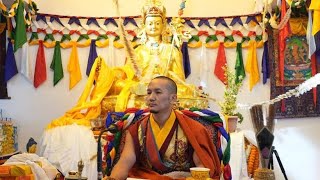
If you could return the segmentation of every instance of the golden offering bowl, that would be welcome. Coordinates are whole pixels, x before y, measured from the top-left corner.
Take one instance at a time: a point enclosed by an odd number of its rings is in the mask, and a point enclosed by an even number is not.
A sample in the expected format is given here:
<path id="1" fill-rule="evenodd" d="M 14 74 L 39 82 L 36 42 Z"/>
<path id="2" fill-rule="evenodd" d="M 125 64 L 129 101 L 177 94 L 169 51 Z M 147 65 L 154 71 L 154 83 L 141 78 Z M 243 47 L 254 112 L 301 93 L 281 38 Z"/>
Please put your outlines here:
<path id="1" fill-rule="evenodd" d="M 206 179 L 210 178 L 209 171 L 210 173 L 210 169 L 201 167 L 192 167 L 194 168 L 190 168 L 191 175 L 193 179 L 198 180 L 208 180 Z"/>
<path id="2" fill-rule="evenodd" d="M 69 176 L 76 176 L 78 172 L 76 171 L 70 171 L 68 172 Z"/>

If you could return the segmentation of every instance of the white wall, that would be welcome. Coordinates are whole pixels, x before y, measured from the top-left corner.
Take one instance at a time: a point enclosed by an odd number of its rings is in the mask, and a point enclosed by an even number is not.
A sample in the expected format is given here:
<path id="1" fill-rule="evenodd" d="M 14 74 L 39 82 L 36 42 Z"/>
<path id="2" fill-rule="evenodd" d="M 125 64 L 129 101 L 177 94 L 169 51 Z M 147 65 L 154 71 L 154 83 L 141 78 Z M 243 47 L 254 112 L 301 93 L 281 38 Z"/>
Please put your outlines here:
<path id="1" fill-rule="evenodd" d="M 20 150 L 24 151 L 28 139 L 33 136 L 38 143 L 45 127 L 50 121 L 62 115 L 75 104 L 84 87 L 86 82 L 85 71 L 89 48 L 79 49 L 80 64 L 83 74 L 83 78 L 77 86 L 69 92 L 68 88 L 69 78 L 66 68 L 68 59 L 70 54 L 70 49 L 62 50 L 62 58 L 65 76 L 60 83 L 53 87 L 53 74 L 49 69 L 53 53 L 53 49 L 45 49 L 48 75 L 47 81 L 36 90 L 21 74 L 14 77 L 8 84 L 8 90 L 11 100 L 0 100 L 0 108 L 4 110 L 4 115 L 13 119 L 18 126 L 19 140 L 19 144 Z M 316 160 L 319 158 L 320 144 L 317 137 L 320 126 L 319 118 L 305 118 L 303 119 L 286 119 L 277 121 L 275 132 L 275 145 L 278 152 L 285 167 L 289 179 L 318 179 L 317 172 L 320 163 Z M 37 0 L 38 7 L 42 13 L 66 15 L 89 16 L 115 16 L 115 12 L 112 5 L 111 0 L 93 0 L 84 2 L 75 0 L 61 1 L 63 0 L 47 1 L 43 1 Z M 226 0 L 222 1 L 214 0 L 203 0 L 199 1 L 187 1 L 185 12 L 185 16 L 225 16 L 245 14 L 250 14 L 254 12 L 254 0 Z M 206 58 L 205 59 L 208 65 L 207 84 L 206 92 L 217 99 L 221 100 L 224 87 L 213 74 L 213 70 L 216 57 L 217 49 L 205 49 Z M 270 84 L 263 85 L 261 82 L 250 92 L 248 89 L 248 79 L 246 79 L 239 97 L 239 103 L 253 103 L 263 101 L 269 99 L 270 91 Z M 200 56 L 201 52 L 201 48 L 198 49 L 189 49 L 189 53 L 192 66 L 192 75 L 186 80 L 199 86 L 199 75 L 200 69 L 198 65 L 205 60 Z M 140 11 L 140 7 L 142 0 L 136 1 L 129 1 L 120 0 L 121 12 L 122 15 L 138 15 Z M 168 16 L 176 16 L 180 1 L 172 1 L 166 0 L 165 4 L 168 10 Z M 233 67 L 235 60 L 235 49 L 227 49 L 227 60 L 230 67 Z M 241 125 L 241 129 L 252 129 L 252 124 L 246 110 L 242 110 L 245 116 L 245 120 Z M 104 57 L 109 63 L 108 54 L 108 48 L 98 49 L 98 53 Z M 124 57 L 122 50 L 116 50 L 118 64 L 123 63 Z M 34 63 L 37 47 L 34 46 L 29 49 L 31 59 Z M 277 179 L 284 179 L 279 169 L 276 164 L 276 171 Z M 212 102 L 211 109 L 217 111 L 220 109 Z M 262 51 L 258 50 L 259 63 L 260 65 Z M 247 51 L 243 50 L 244 64 L 246 60 Z"/>
<path id="2" fill-rule="evenodd" d="M 81 2 L 74 0 L 64 1 L 62 0 L 48 1 L 34 0 L 40 8 L 40 12 L 47 13 L 63 15 L 93 16 L 99 17 L 100 16 L 115 16 L 116 12 L 113 6 L 112 1 L 114 0 L 92 0 L 83 2 L 82 0 Z M 220 16 L 224 16 L 244 14 L 252 14 L 254 11 L 254 4 L 255 0 L 226 0 L 222 1 L 216 0 L 203 0 L 199 1 L 187 1 L 185 12 L 185 16 L 192 16 L 196 17 L 200 16 L 205 17 Z M 124 16 L 140 15 L 140 8 L 146 0 L 119 0 L 120 13 Z M 168 16 L 177 16 L 178 9 L 181 2 L 180 0 L 172 1 L 167 0 L 163 0 L 163 4 L 166 6 Z M 225 8 L 228 8 L 228 11 L 225 11 Z M 235 6 L 235 2 L 237 3 Z"/>

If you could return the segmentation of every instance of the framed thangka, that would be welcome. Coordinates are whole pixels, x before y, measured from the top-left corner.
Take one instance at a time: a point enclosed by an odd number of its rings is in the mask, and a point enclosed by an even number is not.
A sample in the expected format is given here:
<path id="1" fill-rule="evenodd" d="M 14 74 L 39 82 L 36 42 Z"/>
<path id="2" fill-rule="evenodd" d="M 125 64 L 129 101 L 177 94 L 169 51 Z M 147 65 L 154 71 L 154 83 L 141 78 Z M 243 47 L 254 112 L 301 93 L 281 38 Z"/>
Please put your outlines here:
<path id="1" fill-rule="evenodd" d="M 286 38 L 285 44 L 286 44 L 284 52 L 284 65 L 283 79 L 281 82 L 279 67 L 280 67 L 279 60 L 279 52 L 278 31 L 269 29 L 268 32 L 269 36 L 268 41 L 270 69 L 270 79 L 271 89 L 270 91 L 272 99 L 294 88 L 302 83 L 306 80 L 312 77 L 312 68 L 315 68 L 315 72 L 320 72 L 318 67 L 320 67 L 316 62 L 312 63 L 308 56 L 308 46 L 306 36 L 302 36 L 292 35 Z M 298 97 L 292 97 L 276 103 L 275 106 L 275 118 L 281 119 L 282 118 L 292 118 L 311 117 L 320 116 L 320 110 L 319 106 L 320 102 L 320 90 L 319 85 L 315 92 L 312 90 Z"/>
<path id="2" fill-rule="evenodd" d="M 284 53 L 284 80 L 283 84 L 286 86 L 296 86 L 300 84 L 311 77 L 312 77 L 311 61 L 308 57 L 308 45 L 306 39 L 306 37 L 302 36 L 291 36 L 286 39 L 286 47 Z M 274 64 L 276 68 L 277 68 L 275 72 L 276 76 L 276 86 L 281 86 L 279 68 L 278 70 L 279 65 L 279 61 L 275 61 Z"/>

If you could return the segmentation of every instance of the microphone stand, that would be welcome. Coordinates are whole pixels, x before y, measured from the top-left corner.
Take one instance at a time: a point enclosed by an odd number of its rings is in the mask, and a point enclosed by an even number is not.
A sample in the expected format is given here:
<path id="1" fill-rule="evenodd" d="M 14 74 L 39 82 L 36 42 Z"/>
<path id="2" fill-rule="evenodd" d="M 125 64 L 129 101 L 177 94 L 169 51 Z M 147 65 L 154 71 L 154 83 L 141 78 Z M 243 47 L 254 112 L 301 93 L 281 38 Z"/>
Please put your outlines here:
<path id="1" fill-rule="evenodd" d="M 102 167 L 102 160 L 101 143 L 101 138 L 104 133 L 109 131 L 110 132 L 113 134 L 117 132 L 118 132 L 118 126 L 115 124 L 110 124 L 110 126 L 109 127 L 102 130 L 100 132 L 98 139 L 97 156 L 97 164 L 98 176 L 98 180 L 102 180 L 103 176 Z"/>
<path id="2" fill-rule="evenodd" d="M 275 154 L 276 158 L 278 162 L 282 173 L 285 179 L 286 180 L 288 180 L 288 177 L 287 176 L 284 168 L 278 153 L 276 149 L 275 150 L 275 146 L 272 146 L 271 150 L 270 151 L 270 155 L 269 159 L 268 168 L 273 170 L 274 168 L 273 154 Z"/>

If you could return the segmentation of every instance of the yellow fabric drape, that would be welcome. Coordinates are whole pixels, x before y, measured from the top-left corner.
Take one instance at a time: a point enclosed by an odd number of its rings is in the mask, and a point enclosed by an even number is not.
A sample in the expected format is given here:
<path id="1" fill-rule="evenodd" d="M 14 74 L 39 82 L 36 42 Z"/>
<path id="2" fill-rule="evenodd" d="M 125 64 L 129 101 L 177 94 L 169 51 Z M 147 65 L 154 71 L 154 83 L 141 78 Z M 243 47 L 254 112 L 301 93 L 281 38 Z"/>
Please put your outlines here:
<path id="1" fill-rule="evenodd" d="M 77 47 L 89 47 L 91 43 L 91 39 L 88 39 L 83 42 L 82 43 L 78 42 L 77 43 Z"/>
<path id="2" fill-rule="evenodd" d="M 0 9 L 4 11 L 7 11 L 7 7 L 2 3 L 0 3 Z"/>
<path id="3" fill-rule="evenodd" d="M 54 48 L 56 44 L 56 42 L 54 41 L 50 42 L 43 42 L 43 43 L 46 48 Z"/>
<path id="4" fill-rule="evenodd" d="M 256 48 L 261 48 L 265 45 L 264 44 L 263 40 L 257 42 L 256 40 L 256 46 L 257 44 Z"/>
<path id="5" fill-rule="evenodd" d="M 43 45 L 47 48 L 54 48 L 56 43 L 54 42 L 56 41 L 51 41 L 53 42 L 43 42 Z M 29 42 L 29 45 L 38 45 L 39 44 L 39 40 L 33 40 Z"/>
<path id="6" fill-rule="evenodd" d="M 131 93 L 130 89 L 133 85 L 137 83 L 137 82 L 132 79 L 135 77 L 135 73 L 129 64 L 127 64 L 123 67 L 122 68 L 123 72 L 125 72 L 127 77 L 126 82 L 125 81 L 126 86 L 122 89 L 117 98 L 116 104 L 115 107 L 115 111 L 118 112 L 124 111 L 126 109 L 130 93 Z"/>
<path id="7" fill-rule="evenodd" d="M 90 126 L 90 119 L 96 118 L 100 115 L 101 109 L 101 102 L 104 97 L 109 90 L 114 80 L 114 74 L 111 68 L 110 69 L 99 55 L 95 61 L 92 67 L 93 70 L 91 71 L 87 81 L 87 83 L 82 94 L 79 99 L 75 107 L 74 107 L 68 111 L 61 117 L 52 121 L 47 127 L 47 129 L 55 128 L 59 126 L 70 125 L 74 123 L 81 125 Z M 97 67 L 101 68 L 97 71 Z M 94 86 L 94 81 L 96 82 Z M 82 111 L 86 110 L 86 112 Z"/>
<path id="8" fill-rule="evenodd" d="M 39 44 L 39 40 L 31 40 L 33 41 L 29 41 L 29 45 L 38 45 Z"/>
<path id="9" fill-rule="evenodd" d="M 11 7 L 8 11 L 8 9 L 2 1 L 0 3 L 0 10 L 1 10 L 8 13 L 9 14 L 5 16 L 10 17 L 14 17 L 16 14 L 17 9 L 19 5 L 19 1 L 17 1 L 11 5 Z M 0 14 L 1 12 L 4 16 L 5 14 L 0 11 Z"/>
<path id="10" fill-rule="evenodd" d="M 72 48 L 74 43 L 75 44 L 77 45 L 77 42 L 75 41 L 71 41 L 69 42 L 60 43 L 61 48 L 65 49 L 70 48 Z"/>
<path id="11" fill-rule="evenodd" d="M 115 47 L 119 49 L 125 48 L 123 47 L 125 46 L 117 41 L 115 41 L 113 42 L 114 46 Z"/>
<path id="12" fill-rule="evenodd" d="M 109 39 L 108 39 L 104 41 L 96 41 L 96 46 L 100 48 L 104 48 L 109 46 Z M 91 41 L 92 40 L 88 39 L 82 42 L 76 42 L 77 47 L 89 47 L 91 43 Z M 73 42 L 74 42 L 73 40 L 69 42 L 60 43 L 61 47 L 64 48 L 69 48 L 73 47 Z M 51 42 L 45 42 L 43 43 L 46 48 L 54 48 L 55 44 L 55 41 Z M 118 49 L 120 49 L 124 48 L 124 46 L 123 44 L 118 42 L 119 41 L 114 41 L 113 44 L 114 47 Z M 31 45 L 38 45 L 39 40 L 33 40 L 28 43 Z M 136 42 L 131 42 L 132 47 L 138 46 Z"/>
<path id="13" fill-rule="evenodd" d="M 71 90 L 82 78 L 81 71 L 79 63 L 79 60 L 77 48 L 77 43 L 74 41 L 72 41 L 72 48 L 71 53 L 69 58 L 68 69 L 69 74 L 70 72 L 69 83 L 69 90 Z"/>
<path id="14" fill-rule="evenodd" d="M 253 86 L 257 84 L 260 79 L 260 76 L 258 67 L 258 63 L 256 49 L 258 47 L 258 43 L 256 41 L 252 40 L 251 40 L 248 45 L 248 54 L 246 62 L 245 70 L 250 74 L 249 81 L 249 87 L 250 91 L 252 90 Z"/>
<path id="15" fill-rule="evenodd" d="M 306 35 L 307 26 L 308 20 L 307 18 L 290 18 L 289 21 L 292 34 L 302 36 Z"/>
<path id="16" fill-rule="evenodd" d="M 318 0 L 312 0 L 309 8 L 311 10 L 313 10 L 313 19 L 312 34 L 313 36 L 318 32 L 320 31 L 320 1 Z"/>
<path id="17" fill-rule="evenodd" d="M 91 46 L 90 45 L 91 41 L 89 40 L 87 40 L 81 43 L 74 40 L 72 40 L 68 42 L 60 43 L 60 46 L 65 49 L 69 48 L 73 48 L 74 44 L 76 47 L 82 47 L 80 48 L 85 47 Z"/>
<path id="18" fill-rule="evenodd" d="M 137 84 L 138 83 L 132 80 L 128 79 L 127 79 L 125 84 L 126 84 L 121 91 L 118 96 L 117 99 L 115 107 L 115 111 L 118 112 L 124 111 L 126 109 L 130 95 L 131 91 L 130 90 L 133 85 Z"/>
<path id="19" fill-rule="evenodd" d="M 176 115 L 175 115 L 174 111 L 172 111 L 169 117 L 169 118 L 161 129 L 160 128 L 157 123 L 154 119 L 153 115 L 151 113 L 150 118 L 150 124 L 152 128 L 152 129 L 155 139 L 158 149 L 160 149 L 168 135 L 169 135 L 170 131 L 172 128 L 176 119 Z"/>
<path id="20" fill-rule="evenodd" d="M 233 41 L 235 42 L 231 42 L 227 41 L 229 42 L 224 42 L 224 47 L 227 48 L 235 48 L 237 46 L 237 42 Z"/>
<path id="21" fill-rule="evenodd" d="M 205 46 L 207 48 L 218 48 L 220 44 L 220 42 L 218 41 L 216 41 L 212 43 L 206 43 Z"/>
<path id="22" fill-rule="evenodd" d="M 91 43 L 91 41 L 89 38 L 88 40 L 84 40 L 86 41 L 80 43 L 80 42 L 73 41 L 73 40 L 69 42 L 63 43 L 61 43 L 61 47 L 64 48 L 69 48 L 73 47 L 74 43 L 75 43 L 77 47 L 89 47 Z M 104 41 L 99 40 L 101 41 L 97 41 L 95 42 L 97 47 L 101 48 L 105 48 L 105 47 L 109 46 L 109 39 L 108 39 Z"/>
<path id="23" fill-rule="evenodd" d="M 135 47 L 139 44 L 136 42 L 131 42 L 132 47 L 136 48 Z"/>
<path id="24" fill-rule="evenodd" d="M 197 42 L 188 43 L 188 47 L 193 48 L 198 48 L 202 46 L 202 42 L 201 41 L 197 41 Z"/>
<path id="25" fill-rule="evenodd" d="M 97 47 L 101 48 L 105 48 L 105 47 L 109 46 L 109 39 L 104 40 L 106 41 L 97 41 L 95 42 Z"/>
<path id="26" fill-rule="evenodd" d="M 220 44 L 220 41 L 214 41 L 216 42 L 206 43 L 205 42 L 205 47 L 208 48 L 218 48 Z M 188 47 L 193 48 L 198 48 L 202 46 L 202 42 L 201 41 L 197 41 L 197 42 L 190 43 L 189 42 Z M 225 48 L 235 48 L 237 44 L 237 42 L 228 42 L 230 41 L 226 42 L 223 43 Z"/>
<path id="27" fill-rule="evenodd" d="M 13 176 L 24 176 L 28 175 L 33 174 L 30 166 L 29 165 L 21 164 L 15 164 L 17 165 L 12 165 L 12 167 L 10 169 L 10 175 Z"/>
<path id="28" fill-rule="evenodd" d="M 297 27 L 293 31 L 300 34 L 305 33 L 305 29 L 303 30 L 305 22 L 304 23 L 301 19 L 301 24 L 296 24 Z M 104 41 L 96 41 L 96 46 L 100 48 L 104 48 L 109 46 L 110 44 L 109 39 L 108 39 Z M 188 47 L 191 48 L 199 48 L 202 46 L 203 42 L 199 41 L 194 42 L 188 43 Z M 220 43 L 219 41 L 214 41 L 216 42 L 205 43 L 205 47 L 208 48 L 218 48 Z M 81 43 L 77 41 L 77 47 L 89 47 L 91 42 L 90 38 Z M 237 44 L 237 42 L 231 42 L 227 41 L 229 42 L 224 42 L 224 47 L 227 48 L 235 48 Z M 61 47 L 65 49 L 67 48 L 71 48 L 73 43 L 73 41 L 68 42 L 60 43 Z M 113 46 L 118 49 L 120 49 L 124 48 L 124 44 L 117 42 L 119 41 L 113 41 Z M 54 48 L 55 44 L 55 41 L 51 42 L 44 42 L 44 46 L 47 48 Z M 28 44 L 33 45 L 39 45 L 38 40 L 33 40 Z M 138 45 L 139 44 L 135 42 L 131 42 L 132 47 L 134 47 Z M 247 47 L 249 45 L 243 45 L 243 47 Z"/>

